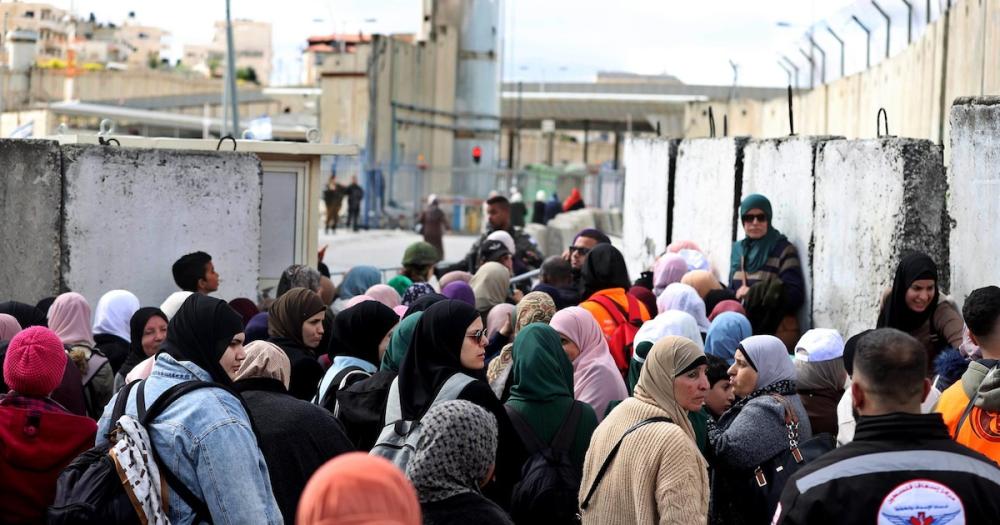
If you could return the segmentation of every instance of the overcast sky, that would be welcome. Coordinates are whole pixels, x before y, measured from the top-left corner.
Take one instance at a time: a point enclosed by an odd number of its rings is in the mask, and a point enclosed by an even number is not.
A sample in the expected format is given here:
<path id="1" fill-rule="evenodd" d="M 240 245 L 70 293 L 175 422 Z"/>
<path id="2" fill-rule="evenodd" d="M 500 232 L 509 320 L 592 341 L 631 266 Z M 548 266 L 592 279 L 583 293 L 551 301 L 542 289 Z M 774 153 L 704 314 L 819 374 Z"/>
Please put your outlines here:
<path id="1" fill-rule="evenodd" d="M 508 80 L 545 81 L 590 81 L 598 71 L 627 71 L 646 74 L 669 73 L 690 84 L 731 84 L 734 76 L 729 60 L 738 64 L 740 85 L 784 85 L 788 76 L 776 63 L 782 53 L 800 66 L 803 84 L 808 82 L 807 62 L 799 50 L 810 51 L 803 35 L 812 23 L 817 44 L 826 50 L 828 79 L 839 75 L 840 47 L 826 29 L 827 24 L 847 43 L 847 75 L 865 66 L 865 34 L 849 17 L 854 14 L 875 31 L 872 36 L 872 64 L 881 59 L 885 51 L 884 21 L 868 0 L 508 0 L 499 4 L 503 31 L 503 77 Z M 300 54 L 307 36 L 335 32 L 417 32 L 421 17 L 422 0 L 233 0 L 233 17 L 272 21 L 275 57 L 272 83 L 296 83 L 301 65 Z M 224 0 L 171 0 L 162 2 L 107 0 L 52 0 L 58 7 L 73 8 L 80 17 L 95 13 L 99 21 L 121 22 L 132 9 L 141 23 L 160 26 L 172 32 L 170 58 L 179 58 L 184 43 L 206 43 L 211 39 L 214 21 L 225 18 Z M 906 46 L 906 8 L 900 0 L 882 1 L 892 19 L 892 53 Z M 925 2 L 914 2 L 914 39 L 923 31 Z M 937 19 L 940 0 L 933 0 L 932 15 Z"/>

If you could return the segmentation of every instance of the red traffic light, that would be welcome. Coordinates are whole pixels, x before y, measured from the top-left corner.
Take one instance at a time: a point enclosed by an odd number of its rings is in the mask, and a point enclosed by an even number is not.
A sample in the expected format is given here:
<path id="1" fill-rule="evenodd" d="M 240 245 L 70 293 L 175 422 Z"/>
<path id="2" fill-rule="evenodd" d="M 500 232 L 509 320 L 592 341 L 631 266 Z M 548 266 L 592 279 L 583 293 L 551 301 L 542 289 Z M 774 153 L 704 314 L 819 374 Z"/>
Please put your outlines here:
<path id="1" fill-rule="evenodd" d="M 472 150 L 472 154 L 473 160 L 476 164 L 479 164 L 481 160 L 482 152 L 481 148 L 478 146 L 474 146 Z"/>

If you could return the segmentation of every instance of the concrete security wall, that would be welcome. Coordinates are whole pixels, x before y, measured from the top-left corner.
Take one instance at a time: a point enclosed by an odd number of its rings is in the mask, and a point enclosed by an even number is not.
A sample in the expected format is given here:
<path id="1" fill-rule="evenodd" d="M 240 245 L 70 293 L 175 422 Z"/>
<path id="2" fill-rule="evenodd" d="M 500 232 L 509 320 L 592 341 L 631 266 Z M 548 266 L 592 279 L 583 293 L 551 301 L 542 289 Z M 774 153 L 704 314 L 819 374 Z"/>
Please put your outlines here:
<path id="1" fill-rule="evenodd" d="M 0 301 L 15 300 L 34 304 L 43 297 L 53 295 L 59 291 L 60 219 L 62 190 L 59 146 L 54 142 L 46 141 L 0 140 L 0 164 L 4 167 L 0 178 L 0 280 Z"/>
<path id="2" fill-rule="evenodd" d="M 972 290 L 983 286 L 1000 284 L 1000 270 L 996 250 L 1000 243 L 1000 171 L 997 166 L 1000 161 L 1000 97 L 983 98 L 961 98 L 951 107 L 951 163 L 948 173 L 949 191 L 948 208 L 954 222 L 950 237 L 951 267 L 951 290 L 953 298 L 961 304 Z"/>
<path id="3" fill-rule="evenodd" d="M 259 159 L 254 154 L 133 149 L 93 146 L 64 146 L 62 150 L 65 182 L 65 220 L 62 257 L 63 284 L 66 288 L 82 293 L 94 306 L 102 293 L 114 288 L 125 288 L 136 294 L 143 305 L 158 305 L 177 288 L 171 277 L 171 265 L 180 255 L 199 250 L 209 252 L 222 281 L 216 296 L 255 298 L 259 273 L 261 170 Z"/>
<path id="4" fill-rule="evenodd" d="M 731 250 L 736 224 L 734 204 L 740 199 L 743 171 L 743 149 L 747 138 L 717 138 L 713 139 L 695 139 L 682 141 L 678 148 L 673 197 L 673 222 L 670 227 L 672 241 L 693 240 L 698 243 L 723 282 L 728 282 Z M 656 201 L 643 201 L 639 206 L 657 206 Z"/>
<path id="5" fill-rule="evenodd" d="M 626 177 L 622 213 L 623 229 L 630 234 L 623 239 L 623 251 L 630 275 L 637 276 L 652 265 L 658 255 L 665 251 L 669 235 L 668 214 L 670 198 L 670 184 L 679 140 L 634 137 L 627 140 L 624 147 L 629 169 L 637 174 L 633 177 Z"/>
<path id="6" fill-rule="evenodd" d="M 804 329 L 811 327 L 812 281 L 811 260 L 813 240 L 814 173 L 817 148 L 830 137 L 789 137 L 791 138 L 751 141 L 744 149 L 744 161 L 742 198 L 754 193 L 765 195 L 771 202 L 773 215 L 772 225 L 784 234 L 797 249 L 805 278 L 806 302 L 800 316 L 800 326 Z M 736 232 L 739 240 L 746 236 L 741 224 Z"/>
<path id="7" fill-rule="evenodd" d="M 939 264 L 942 289 L 947 292 L 948 231 L 945 204 L 946 184 L 940 147 L 923 140 L 889 138 L 863 141 L 833 140 L 822 144 L 816 161 L 813 268 L 813 319 L 815 326 L 836 328 L 847 336 L 875 326 L 883 292 L 891 287 L 895 270 L 901 255 L 910 250 L 919 250 L 929 254 Z"/>

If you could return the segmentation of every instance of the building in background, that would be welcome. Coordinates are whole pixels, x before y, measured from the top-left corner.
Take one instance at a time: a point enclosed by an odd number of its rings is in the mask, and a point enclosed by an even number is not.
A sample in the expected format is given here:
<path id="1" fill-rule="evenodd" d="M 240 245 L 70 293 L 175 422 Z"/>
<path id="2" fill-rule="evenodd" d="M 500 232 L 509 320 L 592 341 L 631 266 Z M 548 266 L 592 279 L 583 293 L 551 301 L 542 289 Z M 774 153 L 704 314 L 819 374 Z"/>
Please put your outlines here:
<path id="1" fill-rule="evenodd" d="M 19 30 L 35 31 L 38 35 L 37 50 L 39 60 L 65 59 L 68 47 L 71 22 L 68 12 L 45 3 L 25 2 L 16 1 L 10 2 L 0 2 L 0 21 L 2 25 L 5 41 L 8 32 Z"/>
<path id="2" fill-rule="evenodd" d="M 315 36 L 307 38 L 307 46 L 303 52 L 302 59 L 302 84 L 308 86 L 314 86 L 318 84 L 321 71 L 335 71 L 339 69 L 344 69 L 343 64 L 349 64 L 346 69 L 364 71 L 369 56 L 371 35 L 357 34 L 334 34 L 322 36 Z"/>
<path id="3" fill-rule="evenodd" d="M 237 76 L 244 80 L 250 80 L 262 85 L 268 85 L 270 81 L 273 55 L 272 40 L 272 27 L 270 23 L 243 19 L 237 19 L 232 21 L 234 42 L 236 50 L 236 62 Z M 185 66 L 206 76 L 222 78 L 226 62 L 226 25 L 224 21 L 217 21 L 214 26 L 215 32 L 210 43 L 202 45 L 185 45 L 182 62 Z"/>

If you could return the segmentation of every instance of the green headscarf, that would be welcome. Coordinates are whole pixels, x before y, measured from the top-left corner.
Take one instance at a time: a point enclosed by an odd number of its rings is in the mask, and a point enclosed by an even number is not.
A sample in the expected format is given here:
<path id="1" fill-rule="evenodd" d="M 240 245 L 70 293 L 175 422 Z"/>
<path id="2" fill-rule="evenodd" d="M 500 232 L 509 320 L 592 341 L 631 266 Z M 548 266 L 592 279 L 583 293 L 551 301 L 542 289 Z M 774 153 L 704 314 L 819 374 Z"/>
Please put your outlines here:
<path id="1" fill-rule="evenodd" d="M 400 321 L 393 330 L 387 349 L 383 356 L 380 366 L 380 370 L 398 372 L 401 363 L 407 351 L 418 321 L 422 316 L 424 312 L 416 312 Z"/>
<path id="2" fill-rule="evenodd" d="M 399 293 L 400 297 L 404 295 L 407 289 L 413 284 L 412 280 L 405 276 L 401 275 L 397 275 L 389 280 L 387 284 Z"/>
<path id="3" fill-rule="evenodd" d="M 574 398 L 573 366 L 563 350 L 559 334 L 548 325 L 541 323 L 532 323 L 523 328 L 514 339 L 513 383 L 507 403 L 524 416 L 543 440 L 552 436 L 562 421 Z"/>
<path id="4" fill-rule="evenodd" d="M 772 226 L 772 208 L 768 199 L 761 194 L 751 194 L 744 198 L 740 207 L 740 217 L 754 209 L 759 209 L 763 211 L 768 222 L 768 231 L 762 238 L 754 240 L 747 237 L 734 243 L 731 255 L 731 262 L 730 277 L 742 269 L 748 274 L 756 272 L 764 266 L 774 247 L 778 242 L 787 238 Z"/>

